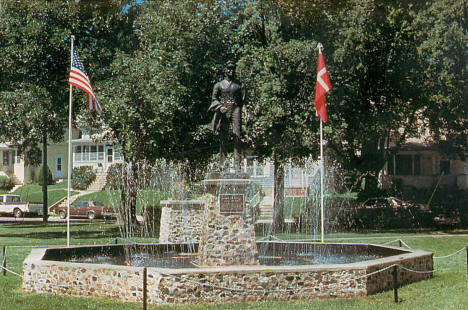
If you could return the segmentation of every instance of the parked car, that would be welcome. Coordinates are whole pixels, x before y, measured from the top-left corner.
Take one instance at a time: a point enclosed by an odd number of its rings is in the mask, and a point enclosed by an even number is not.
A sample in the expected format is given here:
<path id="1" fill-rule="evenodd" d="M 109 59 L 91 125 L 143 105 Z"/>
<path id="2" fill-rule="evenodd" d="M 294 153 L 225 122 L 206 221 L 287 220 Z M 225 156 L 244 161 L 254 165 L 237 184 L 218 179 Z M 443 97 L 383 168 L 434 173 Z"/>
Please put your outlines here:
<path id="1" fill-rule="evenodd" d="M 33 215 L 37 216 L 42 215 L 43 209 L 43 203 L 22 202 L 19 195 L 7 194 L 2 194 L 0 197 L 0 214 L 3 215 L 13 216 L 17 218 L 21 218 L 25 215 Z"/>
<path id="2" fill-rule="evenodd" d="M 116 214 L 113 208 L 107 207 L 102 203 L 98 201 L 91 201 L 80 200 L 73 202 L 70 206 L 70 217 L 83 217 L 92 220 L 96 218 L 104 218 L 106 219 L 111 218 L 115 218 Z M 63 206 L 55 208 L 55 213 L 59 215 L 61 219 L 65 219 L 67 216 L 67 206 Z"/>
<path id="3" fill-rule="evenodd" d="M 356 209 L 354 221 L 356 228 L 371 229 L 385 229 L 408 228 L 414 228 L 431 227 L 433 224 L 433 216 L 427 205 L 409 202 L 393 197 L 381 197 L 377 198 L 370 198 L 357 206 Z"/>
<path id="4" fill-rule="evenodd" d="M 421 211 L 429 211 L 429 206 L 422 204 L 417 204 L 401 200 L 395 197 L 380 197 L 378 198 L 370 198 L 365 201 L 361 206 L 361 208 L 370 209 L 383 208 L 402 209 L 406 209 L 410 208 L 414 209 L 418 209 Z"/>

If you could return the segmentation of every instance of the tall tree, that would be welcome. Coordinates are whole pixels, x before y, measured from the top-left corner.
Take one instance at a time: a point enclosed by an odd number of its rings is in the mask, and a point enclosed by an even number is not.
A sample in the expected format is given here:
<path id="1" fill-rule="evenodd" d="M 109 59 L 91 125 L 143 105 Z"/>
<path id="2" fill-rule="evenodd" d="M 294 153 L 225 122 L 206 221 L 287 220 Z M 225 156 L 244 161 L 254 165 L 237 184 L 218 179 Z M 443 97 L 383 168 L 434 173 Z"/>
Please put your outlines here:
<path id="1" fill-rule="evenodd" d="M 419 90 L 422 82 L 418 71 L 419 64 L 412 26 L 411 6 L 399 1 L 366 0 L 364 1 L 350 1 L 349 6 L 340 13 L 340 18 L 336 20 L 336 39 L 332 48 L 335 52 L 328 62 L 333 84 L 337 86 L 331 94 L 329 107 L 329 127 L 325 128 L 329 147 L 347 171 L 354 172 L 354 179 L 365 176 L 367 189 L 376 191 L 378 174 L 389 156 L 388 145 L 390 137 L 401 144 L 407 136 L 416 132 L 418 125 L 416 119 L 417 113 L 424 103 Z"/>
<path id="2" fill-rule="evenodd" d="M 318 149 L 317 136 L 317 128 L 318 122 L 315 116 L 312 97 L 315 85 L 316 48 L 317 42 L 303 37 L 297 29 L 299 22 L 294 16 L 284 13 L 273 0 L 247 6 L 245 19 L 240 28 L 239 68 L 248 90 L 248 101 L 245 114 L 246 142 L 260 159 L 271 158 L 274 163 L 274 231 L 281 231 L 284 223 L 283 213 L 284 197 L 284 166 L 291 160 L 302 160 Z"/>
<path id="3" fill-rule="evenodd" d="M 123 37 L 125 18 L 122 9 L 125 1 L 85 1 L 81 3 L 37 0 L 20 2 L 11 0 L 4 0 L 0 12 L 0 72 L 2 80 L 0 84 L 0 117 L 2 121 L 0 128 L 0 138 L 18 144 L 19 150 L 28 154 L 29 164 L 40 164 L 38 141 L 43 141 L 43 154 L 46 154 L 49 139 L 56 142 L 63 139 L 68 112 L 67 85 L 68 72 L 70 65 L 70 35 L 74 34 L 82 43 L 86 42 L 88 51 L 93 51 L 92 57 L 97 57 L 102 67 L 112 59 L 113 49 L 118 43 L 129 42 Z M 44 220 L 47 221 L 47 186 L 43 188 L 44 211 Z M 87 71 L 94 72 L 94 66 Z M 106 74 L 103 69 L 100 74 Z M 47 163 L 44 159 L 44 169 Z"/>
<path id="4" fill-rule="evenodd" d="M 435 0 L 422 7 L 416 16 L 414 23 L 415 30 L 417 31 L 416 42 L 418 46 L 418 55 L 421 62 L 421 69 L 420 74 L 424 81 L 422 89 L 427 101 L 423 114 L 428 121 L 428 126 L 431 130 L 434 141 L 440 143 L 443 151 L 452 156 L 457 155 L 465 159 L 468 155 L 468 102 L 467 98 L 468 84 L 467 46 L 468 38 L 466 17 L 468 12 L 466 2 L 461 0 Z"/>
<path id="5" fill-rule="evenodd" d="M 201 7 L 197 1 L 161 1 L 145 3 L 142 7 L 143 12 L 134 25 L 136 45 L 133 50 L 119 53 L 111 68 L 111 77 L 106 83 L 105 95 L 107 102 L 104 111 L 104 120 L 111 130 L 113 138 L 122 146 L 125 161 L 136 167 L 143 162 L 153 162 L 158 159 L 162 158 L 187 164 L 187 169 L 195 170 L 201 162 L 208 164 L 212 138 L 208 133 L 209 116 L 207 112 L 213 79 L 212 72 L 217 65 L 222 54 L 222 40 L 217 36 L 221 34 L 216 6 L 208 2 Z M 133 219 L 135 213 L 135 200 L 122 199 L 124 211 L 129 209 Z M 131 188 L 127 195 L 136 196 L 137 188 Z M 193 173 L 187 173 L 187 177 L 192 177 Z M 138 177 L 132 173 L 131 178 Z"/>

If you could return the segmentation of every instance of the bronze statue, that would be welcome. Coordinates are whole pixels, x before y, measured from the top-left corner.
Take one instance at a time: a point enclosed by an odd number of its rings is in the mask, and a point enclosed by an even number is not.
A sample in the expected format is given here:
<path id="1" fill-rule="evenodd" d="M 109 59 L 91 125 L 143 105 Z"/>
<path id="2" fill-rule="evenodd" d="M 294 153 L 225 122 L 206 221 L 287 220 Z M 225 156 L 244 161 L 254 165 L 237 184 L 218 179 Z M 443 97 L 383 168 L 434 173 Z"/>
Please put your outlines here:
<path id="1" fill-rule="evenodd" d="M 234 153 L 235 169 L 240 171 L 240 164 L 241 160 L 240 156 L 241 138 L 241 120 L 242 106 L 245 99 L 245 88 L 235 78 L 235 65 L 232 61 L 228 61 L 224 66 L 225 78 L 214 85 L 212 96 L 212 102 L 208 110 L 214 112 L 214 115 L 211 124 L 212 131 L 220 134 L 220 163 L 224 162 L 224 156 L 226 149 L 226 143 L 229 137 L 229 127 L 231 127 L 234 138 Z"/>

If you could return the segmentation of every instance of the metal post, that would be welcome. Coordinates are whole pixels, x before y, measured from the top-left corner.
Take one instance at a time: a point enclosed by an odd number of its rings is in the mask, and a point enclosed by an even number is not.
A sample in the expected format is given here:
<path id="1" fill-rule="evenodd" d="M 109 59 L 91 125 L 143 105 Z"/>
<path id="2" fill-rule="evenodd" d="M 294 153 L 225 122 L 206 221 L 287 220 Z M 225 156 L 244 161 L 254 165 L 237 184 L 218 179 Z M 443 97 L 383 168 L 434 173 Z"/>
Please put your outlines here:
<path id="1" fill-rule="evenodd" d="M 146 310 L 147 308 L 147 269 L 145 266 L 143 269 L 143 310 Z"/>
<path id="2" fill-rule="evenodd" d="M 396 264 L 393 268 L 392 272 L 393 276 L 393 280 L 394 294 L 394 302 L 397 303 L 398 303 L 398 268 L 397 270 L 398 266 Z"/>
<path id="3" fill-rule="evenodd" d="M 115 243 L 117 246 L 118 242 L 118 237 L 116 237 L 115 239 Z"/>
<path id="4" fill-rule="evenodd" d="M 70 247 L 70 215 L 71 193 L 71 178 L 73 166 L 72 162 L 73 158 L 72 151 L 72 110 L 73 103 L 72 99 L 73 95 L 73 88 L 71 84 L 69 86 L 69 109 L 68 144 L 68 161 L 67 184 L 67 247 Z M 74 38 L 73 34 L 71 37 L 70 64 L 70 70 L 73 62 Z"/>
<path id="5" fill-rule="evenodd" d="M 402 247 L 402 241 L 403 240 L 399 239 L 399 247 Z"/>
<path id="6" fill-rule="evenodd" d="M 3 272 L 3 276 L 6 276 L 6 261 L 7 263 L 6 256 L 6 246 L 3 246 L 3 252 L 2 257 L 3 261 L 2 266 Z"/>
<path id="7" fill-rule="evenodd" d="M 324 121 L 320 120 L 320 205 L 321 231 L 321 242 L 324 243 L 324 231 L 325 231 L 324 227 L 325 223 L 324 216 L 324 196 L 323 198 L 324 192 L 324 168 L 323 147 L 323 122 Z"/>

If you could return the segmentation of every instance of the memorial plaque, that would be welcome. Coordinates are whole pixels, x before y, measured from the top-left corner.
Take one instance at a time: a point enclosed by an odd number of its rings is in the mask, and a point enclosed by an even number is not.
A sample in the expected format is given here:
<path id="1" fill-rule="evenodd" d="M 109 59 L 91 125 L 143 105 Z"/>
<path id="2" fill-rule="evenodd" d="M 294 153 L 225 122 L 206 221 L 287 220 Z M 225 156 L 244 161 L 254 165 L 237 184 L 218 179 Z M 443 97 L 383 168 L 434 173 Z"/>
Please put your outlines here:
<path id="1" fill-rule="evenodd" d="M 220 214 L 227 215 L 239 214 L 243 214 L 244 212 L 244 195 L 242 194 L 220 194 L 219 196 Z"/>

